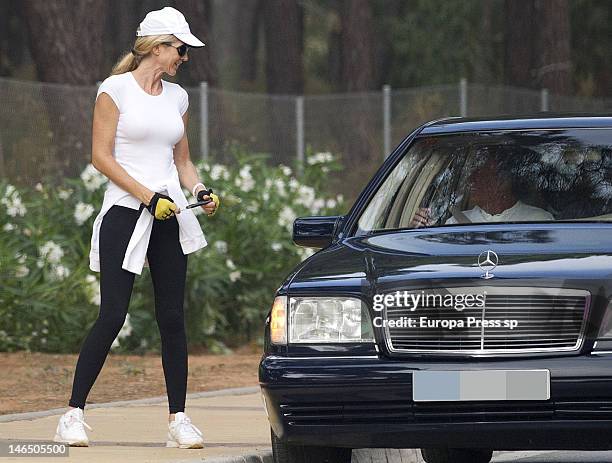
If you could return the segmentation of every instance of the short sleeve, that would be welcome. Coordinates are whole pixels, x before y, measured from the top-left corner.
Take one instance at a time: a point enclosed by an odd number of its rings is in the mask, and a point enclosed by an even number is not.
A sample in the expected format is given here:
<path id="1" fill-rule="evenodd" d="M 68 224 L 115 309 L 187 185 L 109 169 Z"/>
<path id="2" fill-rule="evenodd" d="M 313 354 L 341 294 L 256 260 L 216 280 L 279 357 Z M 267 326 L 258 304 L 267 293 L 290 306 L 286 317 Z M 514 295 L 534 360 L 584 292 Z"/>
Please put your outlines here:
<path id="1" fill-rule="evenodd" d="M 119 92 L 116 84 L 116 80 L 111 78 L 112 76 L 103 81 L 98 88 L 96 98 L 96 102 L 99 95 L 104 92 L 108 94 L 112 99 L 117 107 L 118 106 L 120 113 L 122 108 L 120 103 Z"/>
<path id="2" fill-rule="evenodd" d="M 181 116 L 183 116 L 187 110 L 189 104 L 188 99 L 188 92 L 181 88 L 180 96 L 179 101 L 179 109 Z"/>

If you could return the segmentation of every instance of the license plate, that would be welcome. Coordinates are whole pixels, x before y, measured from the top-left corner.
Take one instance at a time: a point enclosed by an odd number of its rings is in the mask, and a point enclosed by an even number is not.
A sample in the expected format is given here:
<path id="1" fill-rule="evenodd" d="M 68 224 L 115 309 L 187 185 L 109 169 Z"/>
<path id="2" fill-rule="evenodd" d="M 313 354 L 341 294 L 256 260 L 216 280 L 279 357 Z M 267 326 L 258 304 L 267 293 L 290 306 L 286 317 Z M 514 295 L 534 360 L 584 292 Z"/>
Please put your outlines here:
<path id="1" fill-rule="evenodd" d="M 475 401 L 498 400 L 550 400 L 550 371 L 546 369 L 540 370 L 488 370 L 466 371 L 417 371 L 413 373 L 413 401 L 417 402 L 436 401 Z"/>

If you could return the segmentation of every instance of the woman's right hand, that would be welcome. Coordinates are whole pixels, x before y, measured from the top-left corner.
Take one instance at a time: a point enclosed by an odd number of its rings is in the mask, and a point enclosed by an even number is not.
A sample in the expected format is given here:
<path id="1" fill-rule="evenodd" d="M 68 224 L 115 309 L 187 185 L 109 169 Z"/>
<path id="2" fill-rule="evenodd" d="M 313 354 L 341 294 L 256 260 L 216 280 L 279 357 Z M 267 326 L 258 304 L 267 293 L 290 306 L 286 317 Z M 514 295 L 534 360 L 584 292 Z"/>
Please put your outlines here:
<path id="1" fill-rule="evenodd" d="M 166 220 L 174 215 L 178 208 L 170 197 L 157 192 L 155 192 L 149 203 L 149 205 L 145 208 L 158 220 Z"/>

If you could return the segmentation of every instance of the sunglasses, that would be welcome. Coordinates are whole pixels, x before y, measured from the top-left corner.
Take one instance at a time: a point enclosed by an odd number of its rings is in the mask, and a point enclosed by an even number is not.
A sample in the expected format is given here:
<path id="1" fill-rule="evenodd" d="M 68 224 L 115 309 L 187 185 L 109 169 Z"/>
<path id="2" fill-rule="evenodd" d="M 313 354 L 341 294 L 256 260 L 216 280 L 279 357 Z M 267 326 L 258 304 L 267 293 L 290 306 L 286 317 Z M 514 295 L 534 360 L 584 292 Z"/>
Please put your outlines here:
<path id="1" fill-rule="evenodd" d="M 173 45 L 170 43 L 163 43 L 166 45 L 176 48 L 179 56 L 182 57 L 186 55 L 189 47 L 185 44 L 183 44 L 179 46 L 178 47 Z"/>

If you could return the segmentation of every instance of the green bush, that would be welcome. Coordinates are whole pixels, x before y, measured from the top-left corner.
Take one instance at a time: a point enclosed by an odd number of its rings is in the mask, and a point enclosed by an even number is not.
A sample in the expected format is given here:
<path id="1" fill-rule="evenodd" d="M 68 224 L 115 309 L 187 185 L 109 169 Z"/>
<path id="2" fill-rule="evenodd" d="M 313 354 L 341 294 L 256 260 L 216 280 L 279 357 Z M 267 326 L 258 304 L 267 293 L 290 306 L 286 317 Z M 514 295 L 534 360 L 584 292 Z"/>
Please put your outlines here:
<path id="1" fill-rule="evenodd" d="M 194 209 L 209 244 L 204 249 L 189 255 L 185 303 L 187 334 L 190 345 L 204 345 L 214 351 L 226 351 L 229 347 L 260 337 L 264 319 L 279 283 L 298 262 L 312 254 L 312 250 L 295 246 L 291 240 L 291 228 L 294 217 L 309 215 L 330 215 L 344 212 L 343 198 L 326 195 L 329 174 L 341 168 L 330 153 L 308 153 L 301 175 L 295 176 L 295 166 L 270 166 L 263 154 L 248 154 L 233 146 L 231 165 L 197 163 L 201 179 L 221 197 L 221 205 L 217 214 L 207 218 L 199 208 Z M 106 178 L 89 165 L 78 179 L 66 179 L 62 185 L 38 184 L 35 189 L 21 189 L 0 180 L 0 351 L 24 350 L 54 352 L 78 352 L 87 332 L 97 317 L 99 304 L 99 274 L 89 269 L 89 254 L 92 225 L 102 203 Z M 159 334 L 155 318 L 153 291 L 148 268 L 144 268 L 141 276 L 137 276 L 126 321 L 113 346 L 118 351 L 133 352 L 159 349 Z M 192 195 L 185 189 L 188 198 Z"/>

